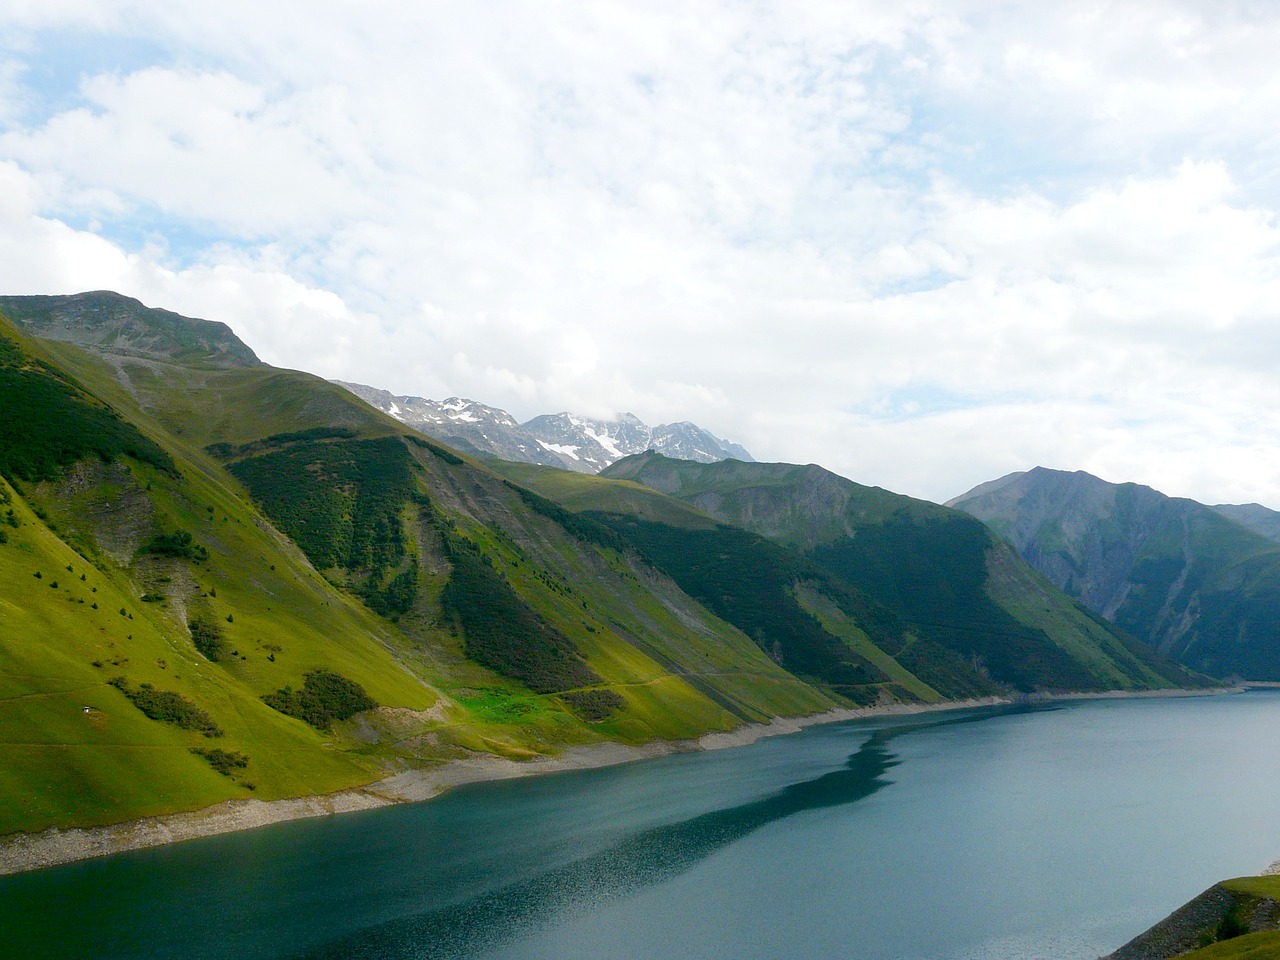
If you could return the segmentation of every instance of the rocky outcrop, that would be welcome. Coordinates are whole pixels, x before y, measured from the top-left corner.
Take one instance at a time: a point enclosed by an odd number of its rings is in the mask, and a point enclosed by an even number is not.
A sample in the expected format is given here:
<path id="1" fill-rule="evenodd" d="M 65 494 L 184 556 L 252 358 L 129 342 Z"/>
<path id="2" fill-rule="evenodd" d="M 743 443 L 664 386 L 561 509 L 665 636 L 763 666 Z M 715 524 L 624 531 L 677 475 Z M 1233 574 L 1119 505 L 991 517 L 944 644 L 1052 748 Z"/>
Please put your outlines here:
<path id="1" fill-rule="evenodd" d="M 1249 933 L 1280 929 L 1280 902 L 1249 888 L 1249 880 L 1217 883 L 1103 960 L 1164 960 L 1182 955 L 1222 940 Z"/>

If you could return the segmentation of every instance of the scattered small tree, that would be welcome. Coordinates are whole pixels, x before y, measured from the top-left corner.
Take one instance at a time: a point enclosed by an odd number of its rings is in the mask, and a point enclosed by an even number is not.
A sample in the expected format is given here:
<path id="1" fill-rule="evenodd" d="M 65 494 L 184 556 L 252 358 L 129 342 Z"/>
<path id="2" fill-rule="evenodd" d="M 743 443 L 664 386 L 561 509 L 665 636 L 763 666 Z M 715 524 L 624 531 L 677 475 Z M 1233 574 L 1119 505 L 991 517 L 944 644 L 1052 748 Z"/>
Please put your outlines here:
<path id="1" fill-rule="evenodd" d="M 224 640 L 221 629 L 216 622 L 201 616 L 197 616 L 189 620 L 188 627 L 194 644 L 197 650 L 210 661 L 217 662 L 222 656 Z"/>

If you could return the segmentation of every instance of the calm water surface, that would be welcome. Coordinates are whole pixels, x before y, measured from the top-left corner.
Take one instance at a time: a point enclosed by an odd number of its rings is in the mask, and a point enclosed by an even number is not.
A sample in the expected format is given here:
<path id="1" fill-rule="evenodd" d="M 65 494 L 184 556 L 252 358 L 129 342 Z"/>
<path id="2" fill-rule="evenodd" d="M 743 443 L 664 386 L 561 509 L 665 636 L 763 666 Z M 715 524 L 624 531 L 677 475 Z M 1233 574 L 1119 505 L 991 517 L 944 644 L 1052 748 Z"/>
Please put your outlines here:
<path id="1" fill-rule="evenodd" d="M 830 725 L 732 750 L 676 756 L 615 768 L 465 788 L 430 803 L 287 824 L 0 879 L 0 956 L 53 958 L 389 958 L 723 958 L 729 960 L 838 957 L 893 960 L 1090 959 L 1112 949 L 1218 879 L 1257 872 L 1280 855 L 1280 690 L 1180 699 L 1080 702 L 1033 709 L 1002 708 Z"/>

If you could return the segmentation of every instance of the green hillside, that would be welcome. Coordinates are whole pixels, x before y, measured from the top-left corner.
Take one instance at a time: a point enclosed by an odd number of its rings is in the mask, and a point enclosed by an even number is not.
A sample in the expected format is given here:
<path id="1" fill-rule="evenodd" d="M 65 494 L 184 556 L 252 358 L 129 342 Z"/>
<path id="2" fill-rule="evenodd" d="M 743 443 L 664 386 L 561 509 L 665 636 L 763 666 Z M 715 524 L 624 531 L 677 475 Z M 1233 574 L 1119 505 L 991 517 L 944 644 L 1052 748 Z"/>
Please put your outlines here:
<path id="1" fill-rule="evenodd" d="M 607 478 L 640 483 L 683 500 L 700 511 L 799 550 L 830 577 L 854 587 L 889 611 L 918 639 L 947 650 L 991 680 L 1020 691 L 1057 690 L 1145 689 L 1201 682 L 1072 603 L 1029 568 L 980 523 L 960 512 L 849 481 L 815 466 L 726 462 L 700 464 L 646 454 L 619 461 L 600 475 Z"/>
<path id="2" fill-rule="evenodd" d="M 0 832 L 101 823 L 204 806 L 233 797 L 269 798 L 319 793 L 370 782 L 396 770 L 484 752 L 521 759 L 603 739 L 682 738 L 776 716 L 818 712 L 840 702 L 778 666 L 752 640 L 702 607 L 668 578 L 563 511 L 376 413 L 342 390 L 306 374 L 190 356 L 158 337 L 130 339 L 125 353 L 43 341 L 0 320 L 0 389 L 8 416 L 0 441 L 0 795 Z"/>
<path id="3" fill-rule="evenodd" d="M 371 618 L 301 568 L 273 577 L 270 561 L 287 562 L 238 498 L 181 469 L 178 461 L 10 332 L 0 332 L 7 365 L 0 374 L 10 387 L 17 372 L 24 395 L 36 376 L 42 395 L 57 397 L 54 419 L 8 419 L 4 443 L 4 542 L 0 544 L 0 602 L 5 612 L 0 654 L 0 772 L 4 797 L 0 829 L 32 828 L 52 824 L 106 822 L 247 795 L 273 797 L 331 790 L 367 781 L 377 768 L 364 756 L 325 749 L 321 733 L 269 709 L 259 695 L 291 682 L 300 684 L 307 669 L 331 669 L 364 685 L 378 701 L 426 711 L 440 699 L 431 687 L 407 675 L 373 634 Z M 212 746 L 241 753 L 250 761 L 235 777 L 223 776 L 193 749 L 210 748 L 210 739 L 177 723 L 151 719 L 124 693 L 143 685 L 178 696 L 211 716 L 222 733 Z M 195 650 L 187 624 L 202 620 L 218 626 L 226 653 L 216 665 Z M 328 602 L 333 614 L 317 623 L 310 611 Z M 15 461 L 14 450 L 40 453 L 35 461 Z M 351 639 L 340 646 L 326 639 L 339 631 Z"/>

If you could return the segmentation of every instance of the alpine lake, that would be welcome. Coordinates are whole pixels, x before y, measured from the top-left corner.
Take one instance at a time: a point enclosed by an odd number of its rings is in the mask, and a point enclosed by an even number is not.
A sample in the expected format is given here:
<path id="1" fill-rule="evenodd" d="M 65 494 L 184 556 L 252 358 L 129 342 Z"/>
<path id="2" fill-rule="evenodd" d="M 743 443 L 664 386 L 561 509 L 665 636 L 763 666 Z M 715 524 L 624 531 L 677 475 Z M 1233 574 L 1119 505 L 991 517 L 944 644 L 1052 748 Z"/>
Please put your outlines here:
<path id="1" fill-rule="evenodd" d="M 1090 700 L 954 711 L 826 725 L 728 750 L 681 754 L 609 768 L 469 786 L 429 802 L 291 823 L 0 878 L 0 955 L 29 958 L 273 958 L 378 960 L 463 958 L 769 960 L 846 957 L 861 960 L 1091 960 L 1116 948 L 1217 880 L 1259 872 L 1280 855 L 1280 689 L 1180 698 Z"/>

